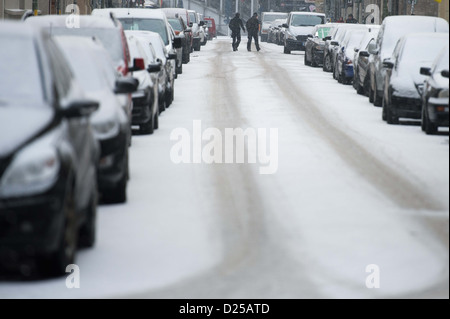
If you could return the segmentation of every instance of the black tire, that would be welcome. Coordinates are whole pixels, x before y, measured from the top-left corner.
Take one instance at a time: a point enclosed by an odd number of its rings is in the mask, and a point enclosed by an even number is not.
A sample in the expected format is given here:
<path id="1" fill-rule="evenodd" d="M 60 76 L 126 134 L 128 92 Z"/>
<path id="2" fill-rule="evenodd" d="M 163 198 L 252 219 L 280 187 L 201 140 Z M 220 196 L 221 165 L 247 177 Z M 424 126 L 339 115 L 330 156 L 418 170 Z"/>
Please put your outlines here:
<path id="1" fill-rule="evenodd" d="M 97 209 L 98 199 L 97 190 L 95 190 L 95 194 L 93 194 L 88 209 L 86 219 L 84 223 L 81 227 L 79 231 L 79 237 L 78 246 L 82 248 L 90 248 L 95 245 L 96 235 L 96 223 Z"/>
<path id="2" fill-rule="evenodd" d="M 64 200 L 64 205 L 63 210 L 64 218 L 63 225 L 64 229 L 61 233 L 61 236 L 57 250 L 51 254 L 39 256 L 37 260 L 37 266 L 40 273 L 45 276 L 54 277 L 59 277 L 65 275 L 67 265 L 75 263 L 78 237 L 78 231 L 76 218 L 75 205 L 73 191 L 73 187 L 70 187 Z"/>
<path id="3" fill-rule="evenodd" d="M 324 59 L 323 66 L 323 71 L 326 72 L 331 72 L 331 63 L 330 56 L 328 55 L 326 55 Z"/>
<path id="4" fill-rule="evenodd" d="M 181 63 L 179 67 L 177 65 L 176 70 L 176 74 L 179 75 L 177 74 L 182 74 L 183 72 L 183 64 Z"/>
<path id="5" fill-rule="evenodd" d="M 425 110 L 424 126 L 424 130 L 427 135 L 432 135 L 436 134 L 438 130 L 438 126 L 437 126 L 430 121 L 426 111 Z"/>
<path id="6" fill-rule="evenodd" d="M 383 121 L 387 121 L 387 112 L 385 103 L 385 99 L 383 97 L 382 102 L 382 119 Z"/>
<path id="7" fill-rule="evenodd" d="M 291 50 L 289 50 L 285 45 L 284 47 L 284 54 L 291 54 Z"/>
<path id="8" fill-rule="evenodd" d="M 140 130 L 141 134 L 150 135 L 154 133 L 154 117 L 151 117 L 148 121 L 148 122 L 141 125 L 140 126 Z"/>
<path id="9" fill-rule="evenodd" d="M 165 111 L 166 109 L 166 103 L 165 99 L 161 99 L 161 101 L 159 103 L 159 113 L 161 113 Z"/>
<path id="10" fill-rule="evenodd" d="M 305 50 L 304 59 L 304 64 L 305 66 L 309 66 L 310 64 L 307 59 L 307 55 Z"/>
<path id="11" fill-rule="evenodd" d="M 372 87 L 370 84 L 369 89 L 369 102 L 373 104 L 374 98 L 374 93 L 372 89 Z"/>
<path id="12" fill-rule="evenodd" d="M 373 92 L 373 102 L 374 106 L 376 106 L 378 107 L 382 105 L 382 97 L 378 96 L 377 84 L 375 81 L 375 90 Z"/>
<path id="13" fill-rule="evenodd" d="M 159 129 L 159 112 L 156 112 L 156 113 L 154 117 L 154 127 L 155 129 Z"/>
<path id="14" fill-rule="evenodd" d="M 392 106 L 388 103 L 385 102 L 386 113 L 385 114 L 387 123 L 391 125 L 395 125 L 399 124 L 399 120 L 398 118 L 392 109 Z"/>

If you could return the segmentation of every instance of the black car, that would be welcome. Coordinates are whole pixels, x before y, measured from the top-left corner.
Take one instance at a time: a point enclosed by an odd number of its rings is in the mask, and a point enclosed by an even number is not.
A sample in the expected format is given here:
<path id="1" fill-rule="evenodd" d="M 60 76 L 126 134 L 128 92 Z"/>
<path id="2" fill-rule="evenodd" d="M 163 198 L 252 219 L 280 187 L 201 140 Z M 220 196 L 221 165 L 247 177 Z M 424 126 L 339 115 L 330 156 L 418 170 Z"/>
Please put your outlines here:
<path id="1" fill-rule="evenodd" d="M 427 78 L 424 85 L 422 97 L 422 117 L 421 115 L 422 130 L 429 134 L 435 134 L 440 126 L 445 127 L 449 127 L 449 47 L 447 46 L 436 59 L 431 68 L 427 67 L 422 67 L 420 70 L 421 74 L 427 76 Z"/>
<path id="2" fill-rule="evenodd" d="M 172 17 L 167 13 L 166 13 L 169 23 L 172 27 L 175 33 L 175 35 L 181 39 L 182 55 L 182 64 L 186 64 L 190 62 L 190 54 L 192 50 L 191 42 L 191 29 L 187 27 L 183 19 L 177 14 L 176 17 Z"/>
<path id="3" fill-rule="evenodd" d="M 95 140 L 90 126 L 89 115 L 98 109 L 98 102 L 84 98 L 84 94 L 73 76 L 63 55 L 49 35 L 39 28 L 17 23 L 3 22 L 0 26 L 0 43 L 7 44 L 0 46 L 0 264 L 3 269 L 15 271 L 19 269 L 28 271 L 34 263 L 41 272 L 52 276 L 63 275 L 68 264 L 74 263 L 77 245 L 93 246 L 95 238 L 95 225 L 97 198 L 96 171 L 99 154 L 99 147 Z M 24 263 L 31 266 L 23 267 Z"/>
<path id="4" fill-rule="evenodd" d="M 324 56 L 325 43 L 324 38 L 327 37 L 333 26 L 324 24 L 326 25 L 319 25 L 315 26 L 311 34 L 309 34 L 306 42 L 305 49 L 304 61 L 305 65 L 310 65 L 314 67 L 322 65 Z"/>

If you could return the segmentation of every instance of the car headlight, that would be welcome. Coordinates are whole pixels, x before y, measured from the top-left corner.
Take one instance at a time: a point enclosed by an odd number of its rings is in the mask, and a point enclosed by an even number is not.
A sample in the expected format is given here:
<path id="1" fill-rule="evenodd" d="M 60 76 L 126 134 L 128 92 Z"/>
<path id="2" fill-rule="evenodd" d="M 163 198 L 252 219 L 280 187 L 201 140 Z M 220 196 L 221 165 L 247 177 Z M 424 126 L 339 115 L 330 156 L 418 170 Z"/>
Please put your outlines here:
<path id="1" fill-rule="evenodd" d="M 442 89 L 444 90 L 440 90 L 440 92 L 438 94 L 438 98 L 449 98 L 449 89 Z"/>
<path id="2" fill-rule="evenodd" d="M 45 192 L 53 186 L 57 180 L 60 169 L 60 161 L 56 150 L 51 147 L 40 148 L 31 146 L 24 149 L 17 154 L 5 172 L 0 182 L 0 197 L 5 198 L 10 197 L 29 196 Z"/>
<path id="3" fill-rule="evenodd" d="M 92 123 L 92 125 L 96 139 L 106 139 L 111 138 L 119 134 L 120 128 L 118 121 L 114 119 L 109 120 L 101 122 L 96 122 Z"/>
<path id="4" fill-rule="evenodd" d="M 314 48 L 315 50 L 319 50 L 319 51 L 324 49 L 322 45 L 315 45 Z"/>

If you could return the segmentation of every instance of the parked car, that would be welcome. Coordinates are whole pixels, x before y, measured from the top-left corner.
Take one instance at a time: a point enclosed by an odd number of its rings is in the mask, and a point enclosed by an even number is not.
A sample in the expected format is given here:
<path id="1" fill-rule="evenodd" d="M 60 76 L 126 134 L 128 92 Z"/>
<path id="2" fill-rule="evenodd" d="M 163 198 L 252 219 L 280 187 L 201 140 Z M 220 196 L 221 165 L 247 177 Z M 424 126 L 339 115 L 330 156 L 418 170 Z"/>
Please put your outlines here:
<path id="1" fill-rule="evenodd" d="M 424 16 L 389 16 L 383 20 L 377 39 L 375 44 L 369 46 L 369 53 L 374 54 L 373 61 L 370 66 L 370 90 L 369 94 L 370 100 L 376 106 L 381 106 L 383 94 L 386 70 L 383 66 L 384 59 L 391 57 L 396 44 L 401 37 L 410 33 L 421 32 L 449 32 L 449 25 L 447 21 L 441 18 Z"/>
<path id="2" fill-rule="evenodd" d="M 355 50 L 357 48 L 365 34 L 370 32 L 367 30 L 352 30 L 347 32 L 343 40 L 339 51 L 338 51 L 334 68 L 333 77 L 340 83 L 349 84 L 353 80 L 354 74 L 353 62 Z"/>
<path id="3" fill-rule="evenodd" d="M 190 39 L 190 45 L 191 51 L 189 52 L 192 52 L 194 48 L 194 41 L 193 28 L 192 30 L 193 25 L 193 21 L 191 21 L 192 16 L 189 13 L 187 9 L 179 8 L 162 8 L 161 10 L 166 14 L 167 18 L 176 18 L 177 16 L 182 18 L 187 28 L 185 31 L 186 36 Z"/>
<path id="4" fill-rule="evenodd" d="M 332 24 L 319 24 L 321 25 L 316 25 L 312 31 L 308 36 L 307 41 L 305 46 L 304 63 L 306 65 L 310 65 L 314 67 L 322 65 L 325 45 L 324 38 L 328 36 L 333 26 Z"/>
<path id="5" fill-rule="evenodd" d="M 185 41 L 185 39 L 184 34 L 180 34 L 180 33 L 177 35 L 171 25 L 169 25 L 170 27 L 170 36 L 173 41 L 178 40 L 181 45 L 176 47 L 175 50 L 176 57 L 175 62 L 175 78 L 177 78 L 178 74 L 182 74 L 183 72 L 183 41 Z"/>
<path id="6" fill-rule="evenodd" d="M 99 148 L 91 130 L 89 117 L 99 106 L 98 101 L 87 98 L 73 75 L 63 54 L 48 33 L 38 27 L 16 22 L 0 22 L 0 42 L 8 44 L 0 46 L 0 267 L 15 272 L 24 261 L 32 261 L 43 275 L 60 276 L 65 274 L 66 266 L 75 262 L 77 246 L 93 246 L 95 241 L 97 196 L 96 171 L 99 154 Z"/>
<path id="7" fill-rule="evenodd" d="M 324 38 L 325 44 L 324 51 L 323 72 L 334 72 L 334 67 L 335 55 L 339 47 L 339 45 L 345 35 L 346 31 L 350 29 L 359 29 L 366 28 L 365 25 L 351 24 L 337 23 L 332 26 L 333 28 L 328 36 Z"/>
<path id="8" fill-rule="evenodd" d="M 129 69 L 131 62 L 127 43 L 121 23 L 116 19 L 110 16 L 102 17 L 96 17 L 84 15 L 79 16 L 80 28 L 67 28 L 66 23 L 69 15 L 48 15 L 46 16 L 31 17 L 24 21 L 38 27 L 44 27 L 50 30 L 52 35 L 57 36 L 73 36 L 94 37 L 101 41 L 108 52 L 112 60 L 118 73 L 125 77 L 129 76 Z M 132 101 L 131 94 L 123 94 L 119 96 L 123 108 L 127 114 L 131 124 L 132 110 L 133 106 Z M 130 138 L 129 144 L 132 143 Z"/>
<path id="9" fill-rule="evenodd" d="M 261 42 L 267 42 L 268 40 L 268 34 L 269 28 L 272 22 L 277 19 L 284 19 L 286 20 L 288 16 L 288 13 L 282 12 L 263 12 L 261 18 L 261 28 L 260 32 Z"/>
<path id="10" fill-rule="evenodd" d="M 438 54 L 443 49 L 448 46 L 449 42 L 448 34 L 444 33 L 413 33 L 402 37 L 398 42 L 391 57 L 384 60 L 383 65 L 386 69 L 382 104 L 383 110 L 383 120 L 385 120 L 390 124 L 399 124 L 399 118 L 405 118 L 420 119 L 422 112 L 422 99 L 423 85 L 426 78 L 420 71 L 421 67 L 430 67 Z"/>
<path id="11" fill-rule="evenodd" d="M 150 56 L 149 49 L 151 51 L 151 55 L 157 59 L 155 61 L 161 65 L 160 71 L 158 74 L 158 84 L 159 106 L 160 113 L 170 106 L 174 98 L 174 79 L 170 76 L 172 65 L 169 60 L 176 58 L 175 54 L 168 54 L 160 35 L 154 32 L 144 31 L 126 31 L 126 35 L 132 35 L 144 39 L 147 44 L 144 48 Z"/>
<path id="12" fill-rule="evenodd" d="M 96 99 L 101 103 L 98 111 L 93 114 L 91 119 L 95 137 L 100 142 L 101 154 L 99 162 L 98 179 L 99 190 L 102 196 L 102 200 L 109 203 L 124 203 L 127 198 L 126 193 L 129 167 L 128 152 L 128 145 L 130 130 L 130 125 L 127 115 L 122 108 L 117 94 L 126 94 L 133 93 L 137 88 L 137 82 L 132 78 L 117 77 L 112 62 L 109 58 L 107 52 L 101 44 L 95 43 L 90 38 L 76 37 L 58 37 L 57 42 L 64 53 L 76 78 L 89 98 Z"/>
<path id="13" fill-rule="evenodd" d="M 200 29 L 201 27 L 199 24 L 198 18 L 195 10 L 187 10 L 189 16 L 189 20 L 192 25 L 190 25 L 193 35 L 193 47 L 194 51 L 200 51 L 201 49 L 201 45 L 204 41 L 204 38 L 201 37 L 205 34 L 203 34 Z"/>
<path id="14" fill-rule="evenodd" d="M 185 65 L 190 62 L 190 54 L 192 51 L 192 32 L 180 15 L 180 14 L 176 13 L 172 14 L 171 11 L 166 12 L 166 8 L 163 10 L 167 17 L 169 23 L 172 27 L 174 31 L 176 36 L 181 38 L 182 56 L 182 61 Z"/>
<path id="15" fill-rule="evenodd" d="M 293 51 L 304 51 L 307 39 L 309 34 L 311 34 L 313 27 L 319 24 L 325 24 L 325 14 L 321 13 L 303 12 L 298 12 L 294 11 L 289 13 L 287 20 L 287 22 L 282 26 L 286 28 L 285 34 L 284 45 L 284 53 L 289 54 Z"/>
<path id="16" fill-rule="evenodd" d="M 175 49 L 181 47 L 181 41 L 178 39 L 172 39 L 170 30 L 170 26 L 167 20 L 165 13 L 160 9 L 148 10 L 119 8 L 117 9 L 97 9 L 93 10 L 92 15 L 98 15 L 102 16 L 109 15 L 111 11 L 116 18 L 121 22 L 125 30 L 136 30 L 156 32 L 160 35 L 165 49 L 160 58 L 163 62 L 164 68 L 167 73 L 167 79 L 165 89 L 165 104 L 166 105 L 161 107 L 162 110 L 171 105 L 174 95 L 174 87 L 176 71 L 176 63 L 177 55 Z M 152 41 L 157 51 L 159 50 Z M 158 46 L 161 41 L 158 40 Z M 153 35 L 151 39 L 155 39 Z"/>
<path id="17" fill-rule="evenodd" d="M 280 45 L 280 34 L 282 27 L 282 26 L 286 21 L 286 19 L 277 19 L 273 21 L 269 28 L 267 42 L 269 43 L 273 43 L 279 45 Z"/>
<path id="18" fill-rule="evenodd" d="M 126 31 L 127 39 L 129 45 L 131 57 L 138 60 L 142 60 L 143 70 L 138 70 L 133 72 L 133 76 L 139 80 L 139 86 L 137 90 L 133 95 L 133 126 L 139 126 L 141 134 L 153 134 L 155 129 L 159 128 L 159 78 L 158 74 L 161 69 L 161 64 L 157 62 L 154 54 L 152 54 L 150 48 L 151 44 L 141 35 L 136 35 L 134 31 Z"/>
<path id="19" fill-rule="evenodd" d="M 208 33 L 207 24 L 203 19 L 203 14 L 196 12 L 197 19 L 199 26 L 199 31 L 201 40 L 200 42 L 201 46 L 207 45 L 206 44 L 208 40 Z"/>
<path id="20" fill-rule="evenodd" d="M 212 39 L 217 37 L 217 31 L 216 26 L 215 19 L 210 17 L 203 18 L 205 19 L 203 20 L 207 23 L 209 35 L 209 40 L 213 40 Z"/>
<path id="21" fill-rule="evenodd" d="M 368 48 L 370 43 L 374 43 L 379 31 L 379 26 L 373 25 L 369 30 L 361 41 L 358 48 L 355 48 L 354 65 L 354 71 L 353 86 L 358 94 L 363 94 L 368 96 L 369 89 L 370 83 L 370 76 L 368 76 L 369 65 L 372 57 L 368 52 Z"/>
<path id="22" fill-rule="evenodd" d="M 449 46 L 447 45 L 436 58 L 431 67 L 421 67 L 420 73 L 426 77 L 424 84 L 422 98 L 422 105 L 421 124 L 422 130 L 426 132 L 426 134 L 435 134 L 438 130 L 439 127 L 449 127 Z"/>

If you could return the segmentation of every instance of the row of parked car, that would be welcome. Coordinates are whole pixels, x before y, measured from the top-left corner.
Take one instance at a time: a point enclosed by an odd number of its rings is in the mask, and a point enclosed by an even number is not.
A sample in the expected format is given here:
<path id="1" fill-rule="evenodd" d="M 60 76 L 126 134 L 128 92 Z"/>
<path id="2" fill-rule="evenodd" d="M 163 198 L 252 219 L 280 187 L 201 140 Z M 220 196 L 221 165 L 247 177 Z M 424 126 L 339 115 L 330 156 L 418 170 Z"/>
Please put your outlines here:
<path id="1" fill-rule="evenodd" d="M 24 18 L 23 22 L 0 22 L 0 189 L 0 270 L 19 270 L 25 275 L 35 268 L 40 274 L 52 276 L 64 274 L 67 265 L 74 262 L 78 247 L 91 247 L 95 244 L 97 206 L 99 201 L 107 203 L 122 203 L 127 201 L 127 185 L 129 178 L 129 149 L 132 144 L 132 134 L 137 127 L 140 134 L 152 134 L 159 126 L 159 115 L 171 105 L 175 97 L 175 80 L 182 71 L 182 65 L 189 62 L 191 52 L 206 44 L 207 38 L 201 36 L 205 23 L 194 10 L 168 9 L 96 9 L 91 15 L 77 16 L 76 26 L 72 16 L 33 16 Z"/>
<path id="2" fill-rule="evenodd" d="M 300 35 L 291 41 L 296 43 L 296 49 L 304 51 L 304 64 L 313 67 L 321 66 L 325 72 L 330 72 L 339 83 L 352 84 L 358 94 L 366 95 L 374 105 L 382 107 L 381 118 L 389 124 L 398 124 L 400 119 L 420 119 L 422 130 L 429 134 L 437 133 L 439 127 L 449 127 L 449 23 L 442 18 L 422 16 L 391 16 L 384 19 L 381 25 L 373 25 L 334 23 L 298 26 L 296 34 L 308 32 L 305 41 Z M 294 49 L 292 45 L 286 50 L 288 40 L 286 35 L 292 26 L 293 16 L 300 13 L 291 13 L 285 20 L 275 19 L 268 28 L 267 41 L 286 46 L 283 53 L 289 53 Z"/>

